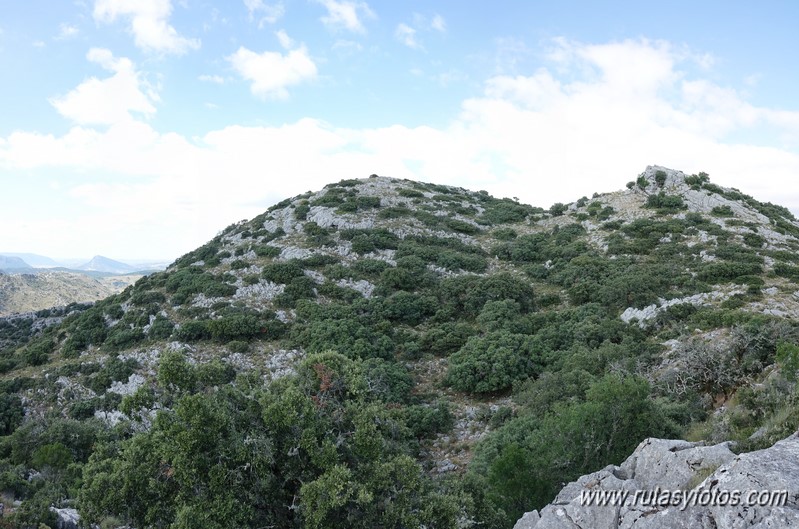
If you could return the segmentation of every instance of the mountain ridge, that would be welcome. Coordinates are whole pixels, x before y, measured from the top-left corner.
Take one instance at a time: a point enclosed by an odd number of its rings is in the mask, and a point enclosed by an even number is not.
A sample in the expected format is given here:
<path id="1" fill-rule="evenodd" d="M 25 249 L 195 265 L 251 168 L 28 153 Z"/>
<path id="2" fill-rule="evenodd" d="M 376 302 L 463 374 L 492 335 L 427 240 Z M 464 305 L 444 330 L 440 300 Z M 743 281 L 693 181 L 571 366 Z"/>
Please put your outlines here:
<path id="1" fill-rule="evenodd" d="M 709 178 L 651 165 L 624 189 L 544 209 L 461 188 L 382 177 L 346 180 L 282 201 L 255 218 L 230 225 L 215 238 L 119 294 L 82 309 L 3 352 L 1 381 L 24 406 L 24 417 L 6 435 L 15 446 L 52 445 L 48 421 L 103 437 L 115 428 L 127 431 L 89 459 L 92 450 L 60 440 L 82 472 L 79 511 L 92 524 L 114 516 L 136 526 L 173 523 L 180 509 L 193 509 L 177 491 L 213 490 L 205 501 L 224 496 L 237 508 L 224 511 L 240 524 L 321 527 L 342 519 L 365 526 L 387 517 L 381 508 L 392 494 L 380 476 L 391 475 L 413 492 L 397 504 L 396 525 L 456 526 L 462 520 L 508 528 L 522 513 L 549 503 L 562 482 L 624 459 L 644 437 L 689 434 L 712 441 L 737 440 L 744 449 L 763 448 L 797 425 L 790 366 L 798 340 L 799 225 L 789 210 L 710 183 Z M 216 490 L 206 467 L 195 467 L 214 453 L 213 472 L 229 472 L 257 460 L 264 478 L 240 477 L 271 502 L 268 507 L 251 500 L 238 485 Z M 196 475 L 201 484 L 178 481 L 154 494 L 162 510 L 152 515 L 146 496 L 119 496 L 168 471 L 176 476 Z M 249 443 L 261 443 L 290 458 L 239 460 Z M 44 464 L 31 453 L 13 453 L 2 463 L 40 471 Z M 177 435 L 201 436 L 202 451 L 189 454 L 167 442 Z M 69 506 L 27 491 L 22 504 Z M 335 485 L 345 492 L 340 502 L 329 502 L 320 491 Z M 183 422 L 196 405 L 204 410 L 204 423 Z"/>

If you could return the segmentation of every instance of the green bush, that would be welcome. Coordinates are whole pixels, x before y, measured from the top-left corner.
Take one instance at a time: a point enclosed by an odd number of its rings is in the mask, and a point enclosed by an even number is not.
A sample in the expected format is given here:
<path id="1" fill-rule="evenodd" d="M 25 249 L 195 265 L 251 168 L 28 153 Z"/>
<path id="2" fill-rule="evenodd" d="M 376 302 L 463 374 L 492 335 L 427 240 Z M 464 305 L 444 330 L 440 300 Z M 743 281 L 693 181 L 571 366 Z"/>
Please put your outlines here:
<path id="1" fill-rule="evenodd" d="M 404 408 L 405 422 L 410 426 L 412 434 L 415 438 L 422 439 L 428 439 L 433 438 L 439 433 L 450 431 L 454 425 L 454 417 L 451 412 L 450 407 L 446 401 L 440 401 L 431 406 L 414 405 Z"/>
<path id="2" fill-rule="evenodd" d="M 536 364 L 530 336 L 509 333 L 505 331 L 499 331 L 480 337 L 471 337 L 460 350 L 449 357 L 449 365 L 446 379 L 448 384 L 457 390 L 475 393 L 487 393 L 509 389 L 516 380 L 529 377 L 540 371 L 541 366 Z"/>
<path id="3" fill-rule="evenodd" d="M 123 328 L 118 326 L 111 331 L 104 344 L 112 350 L 118 350 L 126 348 L 143 340 L 145 336 L 141 328 Z"/>
<path id="4" fill-rule="evenodd" d="M 263 327 L 263 323 L 258 316 L 251 314 L 234 314 L 220 319 L 208 321 L 206 325 L 207 331 L 213 339 L 223 342 L 233 340 L 248 340 L 256 337 L 264 331 Z"/>
<path id="5" fill-rule="evenodd" d="M 709 183 L 709 177 L 707 173 L 701 172 L 697 175 L 692 175 L 685 177 L 685 183 L 693 187 L 700 187 L 704 184 Z"/>
<path id="6" fill-rule="evenodd" d="M 422 296 L 406 292 L 399 292 L 394 294 L 382 301 L 382 305 L 379 312 L 382 317 L 395 322 L 407 324 L 413 326 L 417 325 L 427 318 L 435 313 L 438 306 L 436 298 L 432 296 Z"/>
<path id="7" fill-rule="evenodd" d="M 478 233 L 481 231 L 479 227 L 464 221 L 456 219 L 449 219 L 444 223 L 447 227 L 456 232 L 473 235 Z"/>
<path id="8" fill-rule="evenodd" d="M 711 213 L 713 216 L 720 217 L 730 217 L 734 216 L 733 209 L 728 205 L 723 205 L 719 206 L 712 207 Z"/>
<path id="9" fill-rule="evenodd" d="M 390 267 L 390 265 L 384 261 L 372 259 L 360 259 L 351 264 L 351 268 L 360 273 L 370 277 L 378 277 L 382 272 Z"/>
<path id="10" fill-rule="evenodd" d="M 174 329 L 174 324 L 168 319 L 158 314 L 148 330 L 148 336 L 152 339 L 158 340 L 159 339 L 166 339 L 170 337 Z"/>
<path id="11" fill-rule="evenodd" d="M 757 234 L 753 233 L 748 233 L 743 236 L 744 242 L 747 245 L 754 248 L 761 248 L 765 244 L 766 240 L 761 236 Z"/>
<path id="12" fill-rule="evenodd" d="M 186 342 L 190 342 L 208 339 L 212 336 L 209 327 L 209 322 L 206 320 L 195 320 L 183 323 L 177 330 L 175 333 L 177 340 Z"/>
<path id="13" fill-rule="evenodd" d="M 166 291 L 174 294 L 172 298 L 173 303 L 182 304 L 188 301 L 189 297 L 201 293 L 209 297 L 224 297 L 234 295 L 237 287 L 227 284 L 222 277 L 205 272 L 195 266 L 178 270 L 170 275 L 165 284 Z"/>
<path id="14" fill-rule="evenodd" d="M 27 365 L 32 366 L 38 366 L 47 363 L 50 354 L 54 350 L 55 344 L 51 338 L 47 337 L 42 337 L 30 342 L 22 351 L 19 356 L 22 361 Z"/>
<path id="15" fill-rule="evenodd" d="M 254 251 L 258 257 L 265 257 L 274 258 L 279 256 L 282 250 L 280 247 L 269 245 L 264 245 L 260 246 L 255 246 Z"/>
<path id="16" fill-rule="evenodd" d="M 650 195 L 647 199 L 647 201 L 644 207 L 656 209 L 660 212 L 675 212 L 687 208 L 680 196 L 672 195 L 668 195 L 661 191 L 661 192 L 656 195 Z"/>
<path id="17" fill-rule="evenodd" d="M 162 292 L 154 291 L 135 291 L 131 298 L 131 302 L 135 305 L 147 305 L 153 303 L 161 303 L 165 302 L 165 297 Z"/>
<path id="18" fill-rule="evenodd" d="M 487 302 L 501 300 L 515 300 L 519 305 L 522 313 L 527 313 L 535 308 L 535 298 L 532 286 L 529 282 L 507 273 L 501 273 L 485 277 L 473 276 L 462 276 L 444 279 L 437 288 L 437 294 L 443 306 L 447 307 L 453 314 L 457 314 L 462 318 L 470 319 L 476 317 Z"/>
<path id="19" fill-rule="evenodd" d="M 475 328 L 464 323 L 447 322 L 433 327 L 423 334 L 420 341 L 420 346 L 422 351 L 431 353 L 437 356 L 446 356 L 456 352 L 465 345 L 469 338 L 477 333 Z"/>
<path id="20" fill-rule="evenodd" d="M 301 221 L 306 220 L 308 214 L 310 210 L 310 206 L 307 200 L 303 200 L 294 208 L 294 215 L 297 220 Z"/>
<path id="21" fill-rule="evenodd" d="M 495 239 L 505 241 L 514 240 L 518 235 L 516 231 L 510 228 L 497 228 L 492 233 Z"/>
<path id="22" fill-rule="evenodd" d="M 173 387 L 186 392 L 191 392 L 195 389 L 197 382 L 197 376 L 196 369 L 191 365 L 183 354 L 175 351 L 170 351 L 161 356 L 157 373 L 158 384 L 165 388 Z"/>
<path id="23" fill-rule="evenodd" d="M 758 275 L 762 274 L 763 270 L 761 265 L 754 263 L 726 262 L 711 262 L 703 265 L 700 269 L 697 275 L 697 279 L 711 283 L 720 283 L 733 281 L 742 276 L 754 275 Z"/>
<path id="24" fill-rule="evenodd" d="M 21 423 L 24 416 L 24 410 L 20 398 L 16 395 L 12 395 L 4 393 L 0 393 L 0 436 L 11 435 Z"/>
<path id="25" fill-rule="evenodd" d="M 303 268 L 296 262 L 290 261 L 283 263 L 272 263 L 264 266 L 262 272 L 261 276 L 268 281 L 278 284 L 289 284 L 293 279 L 297 278 L 306 277 Z"/>

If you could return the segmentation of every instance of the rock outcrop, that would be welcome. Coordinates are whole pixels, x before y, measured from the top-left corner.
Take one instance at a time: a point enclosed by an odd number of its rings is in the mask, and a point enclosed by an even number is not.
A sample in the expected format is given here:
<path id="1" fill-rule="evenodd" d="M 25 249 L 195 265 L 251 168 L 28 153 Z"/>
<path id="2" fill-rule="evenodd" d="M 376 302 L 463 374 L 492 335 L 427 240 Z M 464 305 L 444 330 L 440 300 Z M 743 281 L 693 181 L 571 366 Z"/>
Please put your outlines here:
<path id="1" fill-rule="evenodd" d="M 710 446 L 683 441 L 648 439 L 642 442 L 628 459 L 619 466 L 611 466 L 580 478 L 564 487 L 552 503 L 538 512 L 527 513 L 515 524 L 514 529 L 676 529 L 680 528 L 723 529 L 799 527 L 799 432 L 767 449 L 735 456 L 726 443 Z M 588 505 L 590 499 L 599 502 L 604 491 L 607 505 Z M 767 493 L 774 495 L 771 500 L 759 495 Z M 613 495 L 606 492 L 623 491 Z"/>

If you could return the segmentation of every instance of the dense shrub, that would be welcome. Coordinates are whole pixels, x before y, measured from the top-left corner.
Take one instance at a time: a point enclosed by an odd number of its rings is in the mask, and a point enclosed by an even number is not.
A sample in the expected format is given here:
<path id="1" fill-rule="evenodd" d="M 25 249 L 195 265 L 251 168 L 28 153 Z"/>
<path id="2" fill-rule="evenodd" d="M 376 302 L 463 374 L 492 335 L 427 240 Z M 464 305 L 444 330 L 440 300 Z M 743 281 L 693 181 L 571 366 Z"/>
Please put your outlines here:
<path id="1" fill-rule="evenodd" d="M 112 350 L 120 350 L 131 346 L 143 340 L 144 338 L 144 334 L 141 328 L 124 328 L 118 326 L 111 331 L 105 341 L 105 345 Z"/>
<path id="2" fill-rule="evenodd" d="M 487 302 L 499 300 L 514 300 L 519 304 L 522 314 L 531 311 L 535 306 L 535 298 L 532 286 L 526 281 L 507 273 L 501 273 L 485 277 L 473 276 L 463 276 L 445 279 L 441 283 L 438 289 L 438 296 L 443 305 L 449 306 L 453 314 L 458 314 L 462 317 L 473 318 L 477 316 Z"/>
<path id="3" fill-rule="evenodd" d="M 675 212 L 686 208 L 682 198 L 680 196 L 668 195 L 661 191 L 661 192 L 656 195 L 650 195 L 647 199 L 647 201 L 644 207 L 656 209 L 660 212 Z"/>
<path id="4" fill-rule="evenodd" d="M 224 297 L 233 295 L 236 291 L 236 287 L 226 283 L 223 278 L 201 270 L 195 267 L 191 267 L 178 270 L 171 275 L 165 284 L 166 291 L 174 294 L 171 301 L 176 304 L 182 304 L 188 301 L 189 297 L 196 294 L 203 294 L 209 297 Z"/>
<path id="5" fill-rule="evenodd" d="M 150 326 L 147 333 L 151 339 L 167 339 L 172 333 L 175 325 L 168 319 L 160 315 L 158 315 Z"/>
<path id="6" fill-rule="evenodd" d="M 428 352 L 438 356 L 446 356 L 459 350 L 466 343 L 469 338 L 477 333 L 476 329 L 469 325 L 462 323 L 448 322 L 433 327 L 421 336 L 420 346 L 423 352 Z"/>
<path id="7" fill-rule="evenodd" d="M 280 263 L 272 263 L 264 266 L 262 272 L 262 277 L 268 281 L 278 284 L 289 284 L 293 279 L 305 277 L 304 269 L 297 262 L 291 261 L 290 262 Z"/>
<path id="8" fill-rule="evenodd" d="M 711 213 L 713 216 L 722 217 L 730 217 L 734 216 L 732 208 L 728 205 L 723 205 L 719 206 L 712 207 Z"/>
<path id="9" fill-rule="evenodd" d="M 216 320 L 212 320 L 207 323 L 207 330 L 211 337 L 217 340 L 222 341 L 249 339 L 256 337 L 263 331 L 261 319 L 257 316 L 252 314 L 235 314 Z"/>
<path id="10" fill-rule="evenodd" d="M 379 276 L 382 272 L 390 267 L 390 265 L 384 261 L 372 259 L 360 259 L 351 265 L 352 269 L 367 276 L 375 277 Z"/>
<path id="11" fill-rule="evenodd" d="M 763 271 L 761 265 L 754 263 L 726 262 L 711 262 L 703 265 L 700 269 L 697 275 L 698 279 L 711 283 L 721 283 L 735 280 L 741 276 L 756 275 L 760 275 Z"/>
<path id="12" fill-rule="evenodd" d="M 0 393 L 0 436 L 5 436 L 14 432 L 21 423 L 24 416 L 24 410 L 20 398 L 16 395 L 12 395 L 4 393 Z"/>
<path id="13" fill-rule="evenodd" d="M 471 337 L 460 350 L 449 357 L 449 364 L 446 382 L 456 390 L 478 393 L 487 393 L 510 388 L 516 380 L 523 379 L 540 372 L 541 366 L 536 360 L 531 340 L 529 336 L 500 331 L 489 334 L 483 337 Z"/>
<path id="14" fill-rule="evenodd" d="M 206 320 L 196 320 L 194 321 L 189 321 L 182 324 L 175 333 L 176 338 L 181 341 L 190 342 L 211 338 L 211 333 L 209 327 L 209 322 Z"/>

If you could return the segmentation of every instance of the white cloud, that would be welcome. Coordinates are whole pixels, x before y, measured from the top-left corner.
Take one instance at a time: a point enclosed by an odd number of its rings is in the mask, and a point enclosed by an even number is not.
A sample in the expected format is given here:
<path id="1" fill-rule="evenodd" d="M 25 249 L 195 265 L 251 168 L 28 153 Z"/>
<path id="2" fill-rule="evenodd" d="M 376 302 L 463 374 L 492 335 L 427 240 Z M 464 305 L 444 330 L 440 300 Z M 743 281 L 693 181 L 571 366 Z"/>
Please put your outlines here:
<path id="1" fill-rule="evenodd" d="M 241 46 L 236 52 L 226 58 L 236 72 L 244 79 L 251 82 L 251 92 L 255 95 L 266 98 L 283 99 L 288 97 L 288 87 L 313 79 L 317 76 L 317 68 L 304 46 L 300 46 L 284 55 L 279 52 L 266 51 L 259 54 Z"/>
<path id="2" fill-rule="evenodd" d="M 395 37 L 403 44 L 413 49 L 423 49 L 416 37 L 416 30 L 404 23 L 399 23 L 395 31 Z"/>
<path id="3" fill-rule="evenodd" d="M 93 16 L 97 22 L 112 23 L 123 17 L 129 19 L 130 26 L 129 30 L 133 33 L 136 46 L 148 52 L 170 53 L 179 55 L 200 47 L 200 40 L 187 38 L 180 35 L 175 28 L 168 23 L 172 10 L 171 0 L 95 0 Z"/>
<path id="4" fill-rule="evenodd" d="M 339 39 L 333 44 L 332 49 L 336 51 L 340 54 L 344 56 L 359 52 L 363 50 L 363 46 L 359 43 L 354 41 Z"/>
<path id="5" fill-rule="evenodd" d="M 59 27 L 59 33 L 56 39 L 66 39 L 71 38 L 79 34 L 79 29 L 75 26 L 66 23 L 62 23 Z"/>
<path id="6" fill-rule="evenodd" d="M 220 85 L 225 83 L 224 77 L 216 75 L 203 74 L 197 77 L 200 81 L 213 83 L 216 84 L 220 84 Z"/>
<path id="7" fill-rule="evenodd" d="M 430 25 L 432 29 L 441 32 L 446 32 L 447 27 L 444 19 L 441 15 L 435 14 L 433 18 Z"/>
<path id="8" fill-rule="evenodd" d="M 419 38 L 420 32 L 426 32 L 435 31 L 441 33 L 446 33 L 446 23 L 442 15 L 436 14 L 431 18 L 419 13 L 413 13 L 413 22 L 410 24 L 400 23 L 395 30 L 395 38 L 405 45 L 413 49 L 420 50 L 424 50 L 424 47 Z"/>
<path id="9" fill-rule="evenodd" d="M 154 103 L 158 101 L 158 94 L 142 79 L 132 63 L 128 58 L 115 58 L 109 49 L 93 48 L 87 53 L 87 59 L 114 73 L 111 77 L 102 80 L 93 77 L 85 81 L 64 96 L 52 98 L 50 102 L 61 115 L 79 124 L 91 124 L 108 125 L 132 119 L 131 111 L 148 116 L 153 115 L 156 111 Z"/>
<path id="10" fill-rule="evenodd" d="M 316 0 L 327 9 L 328 14 L 320 19 L 322 22 L 331 29 L 345 29 L 352 32 L 359 33 L 365 33 L 365 28 L 361 18 L 367 18 L 371 19 L 376 17 L 375 13 L 372 11 L 366 2 L 360 2 L 345 0 Z"/>
<path id="11" fill-rule="evenodd" d="M 231 126 L 194 138 L 156 131 L 149 124 L 126 118 L 101 131 L 78 125 L 60 137 L 20 131 L 0 139 L 0 170 L 55 168 L 64 176 L 91 171 L 113 176 L 101 183 L 75 185 L 65 176 L 63 193 L 87 213 L 65 220 L 22 221 L 22 215 L 0 210 L 0 220 L 10 246 L 29 247 L 64 237 L 64 244 L 86 245 L 87 232 L 118 246 L 118 256 L 127 248 L 139 254 L 176 255 L 202 244 L 229 223 L 261 213 L 271 203 L 343 178 L 364 177 L 372 173 L 488 190 L 497 196 L 517 196 L 525 202 L 546 207 L 555 202 L 569 202 L 590 193 L 621 189 L 649 164 L 659 164 L 690 172 L 707 171 L 716 184 L 737 187 L 761 200 L 784 204 L 799 214 L 799 191 L 794 184 L 799 168 L 799 112 L 754 106 L 736 91 L 695 75 L 691 58 L 667 45 L 640 40 L 596 45 L 561 41 L 549 64 L 525 75 L 498 75 L 487 80 L 482 94 L 463 102 L 460 114 L 444 127 L 386 125 L 378 128 L 349 129 L 306 118 L 280 126 L 247 127 Z M 256 79 L 283 68 L 291 53 L 264 55 L 241 49 L 232 58 L 254 67 L 250 79 L 256 92 Z M 766 129 L 793 139 L 789 147 L 735 142 L 729 138 L 752 127 Z M 262 93 L 274 96 L 291 83 L 284 81 L 263 80 Z M 93 60 L 110 68 L 122 62 L 110 52 L 96 51 Z"/>
<path id="12" fill-rule="evenodd" d="M 283 30 L 280 30 L 275 33 L 281 45 L 284 49 L 290 49 L 294 47 L 294 40 L 289 37 L 287 33 Z"/>
<path id="13" fill-rule="evenodd" d="M 248 12 L 250 22 L 257 20 L 260 29 L 265 23 L 274 24 L 285 14 L 285 7 L 282 2 L 270 3 L 266 3 L 262 0 L 243 0 Z"/>

